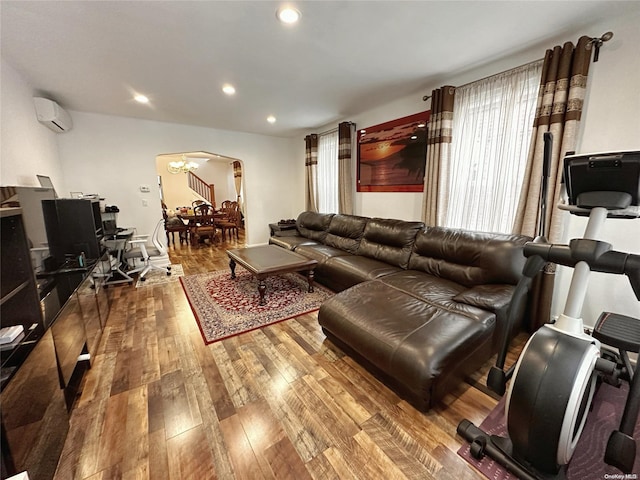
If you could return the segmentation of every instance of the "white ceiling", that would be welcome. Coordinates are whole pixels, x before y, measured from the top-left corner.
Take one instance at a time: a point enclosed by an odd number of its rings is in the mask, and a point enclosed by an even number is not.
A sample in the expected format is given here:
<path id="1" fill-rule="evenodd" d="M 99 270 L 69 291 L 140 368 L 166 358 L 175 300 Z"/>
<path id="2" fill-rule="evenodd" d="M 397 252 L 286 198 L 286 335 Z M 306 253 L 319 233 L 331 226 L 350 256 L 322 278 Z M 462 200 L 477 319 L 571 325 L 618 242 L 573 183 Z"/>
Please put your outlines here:
<path id="1" fill-rule="evenodd" d="M 279 136 L 293 136 L 414 93 L 427 94 L 423 90 L 458 73 L 540 44 L 542 53 L 561 32 L 585 28 L 583 34 L 602 35 L 587 28 L 596 21 L 638 8 L 639 3 L 626 1 L 299 1 L 294 3 L 303 16 L 296 26 L 283 26 L 274 16 L 282 1 L 24 1 L 0 0 L 2 56 L 41 94 L 54 99 L 66 109 L 148 119 Z M 133 92 L 146 94 L 152 101 L 146 106 L 132 101 Z M 238 91 L 232 98 L 222 94 L 221 86 L 229 81 Z M 278 117 L 275 125 L 265 122 L 269 114 Z"/>

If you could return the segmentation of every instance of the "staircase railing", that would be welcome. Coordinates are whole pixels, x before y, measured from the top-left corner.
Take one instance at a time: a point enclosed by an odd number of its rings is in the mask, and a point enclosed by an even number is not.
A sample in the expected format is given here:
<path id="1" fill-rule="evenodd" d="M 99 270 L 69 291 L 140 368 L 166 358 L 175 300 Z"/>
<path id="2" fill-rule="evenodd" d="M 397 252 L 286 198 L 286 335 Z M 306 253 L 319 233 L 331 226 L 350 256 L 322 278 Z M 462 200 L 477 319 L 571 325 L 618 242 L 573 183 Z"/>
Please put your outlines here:
<path id="1" fill-rule="evenodd" d="M 209 203 L 215 207 L 216 207 L 215 198 L 215 189 L 214 184 L 209 184 L 205 181 L 192 172 L 188 172 L 188 186 L 196 193 L 203 198 Z"/>
<path id="2" fill-rule="evenodd" d="M 17 192 L 15 188 L 13 187 L 0 187 L 0 203 L 3 203 L 10 198 L 14 196 Z"/>

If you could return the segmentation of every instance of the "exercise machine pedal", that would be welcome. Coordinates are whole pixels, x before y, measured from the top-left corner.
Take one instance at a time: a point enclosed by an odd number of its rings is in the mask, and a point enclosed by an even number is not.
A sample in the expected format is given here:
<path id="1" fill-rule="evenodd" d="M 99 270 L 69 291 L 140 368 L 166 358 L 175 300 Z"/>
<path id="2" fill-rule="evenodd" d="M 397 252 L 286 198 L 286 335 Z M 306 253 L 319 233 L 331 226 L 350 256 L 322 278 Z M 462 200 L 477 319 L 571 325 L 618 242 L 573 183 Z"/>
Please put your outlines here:
<path id="1" fill-rule="evenodd" d="M 565 475 L 549 477 L 536 474 L 513 458 L 510 445 L 498 445 L 499 440 L 504 440 L 499 437 L 487 434 L 481 430 L 469 420 L 464 419 L 459 424 L 456 432 L 470 444 L 470 452 L 475 459 L 480 460 L 487 455 L 521 480 L 563 480 Z"/>
<path id="2" fill-rule="evenodd" d="M 626 351 L 636 353 L 640 352 L 640 319 L 609 312 L 603 312 L 598 319 L 593 331 L 593 337 L 599 340 L 604 344 Z"/>
<path id="3" fill-rule="evenodd" d="M 599 340 L 604 344 L 618 349 L 620 353 L 620 358 L 630 382 L 630 390 L 621 419 L 620 429 L 612 432 L 607 443 L 605 454 L 605 462 L 619 469 L 625 473 L 632 473 L 636 454 L 636 441 L 632 438 L 640 409 L 640 380 L 633 374 L 633 370 L 627 354 L 628 351 L 638 353 L 640 349 L 640 320 L 629 316 L 604 311 L 600 316 L 593 331 L 593 337 Z"/>

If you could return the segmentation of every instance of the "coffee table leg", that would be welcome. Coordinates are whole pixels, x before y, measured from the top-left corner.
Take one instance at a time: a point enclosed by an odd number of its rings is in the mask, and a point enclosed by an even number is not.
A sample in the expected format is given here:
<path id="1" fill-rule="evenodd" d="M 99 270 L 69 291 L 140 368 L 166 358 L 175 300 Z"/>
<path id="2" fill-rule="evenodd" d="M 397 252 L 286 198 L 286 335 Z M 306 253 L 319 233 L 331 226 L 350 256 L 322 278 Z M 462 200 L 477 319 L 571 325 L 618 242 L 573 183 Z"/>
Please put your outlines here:
<path id="1" fill-rule="evenodd" d="M 236 278 L 235 271 L 236 262 L 232 259 L 230 259 L 229 264 L 229 266 L 231 270 L 231 279 L 235 279 Z"/>
<path id="2" fill-rule="evenodd" d="M 265 305 L 265 301 L 266 283 L 264 279 L 259 279 L 258 282 L 258 290 L 260 297 L 259 305 Z"/>
<path id="3" fill-rule="evenodd" d="M 313 287 L 314 279 L 314 270 L 312 269 L 308 271 L 308 276 L 307 274 L 308 280 L 308 285 L 309 283 L 308 291 L 309 293 L 313 293 L 314 291 L 314 285 Z"/>

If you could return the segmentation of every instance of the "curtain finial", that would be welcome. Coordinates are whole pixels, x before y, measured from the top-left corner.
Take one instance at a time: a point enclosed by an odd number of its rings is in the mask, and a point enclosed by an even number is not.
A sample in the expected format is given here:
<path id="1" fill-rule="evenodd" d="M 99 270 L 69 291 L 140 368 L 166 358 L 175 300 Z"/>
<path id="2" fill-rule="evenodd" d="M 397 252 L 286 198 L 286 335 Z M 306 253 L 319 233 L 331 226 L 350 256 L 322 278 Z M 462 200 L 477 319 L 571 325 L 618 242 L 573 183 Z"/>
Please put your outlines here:
<path id="1" fill-rule="evenodd" d="M 594 63 L 598 61 L 599 55 L 599 51 L 604 42 L 609 41 L 613 36 L 613 32 L 605 32 L 602 36 L 598 38 L 594 37 L 591 41 L 594 47 L 594 60 L 593 58 Z"/>

